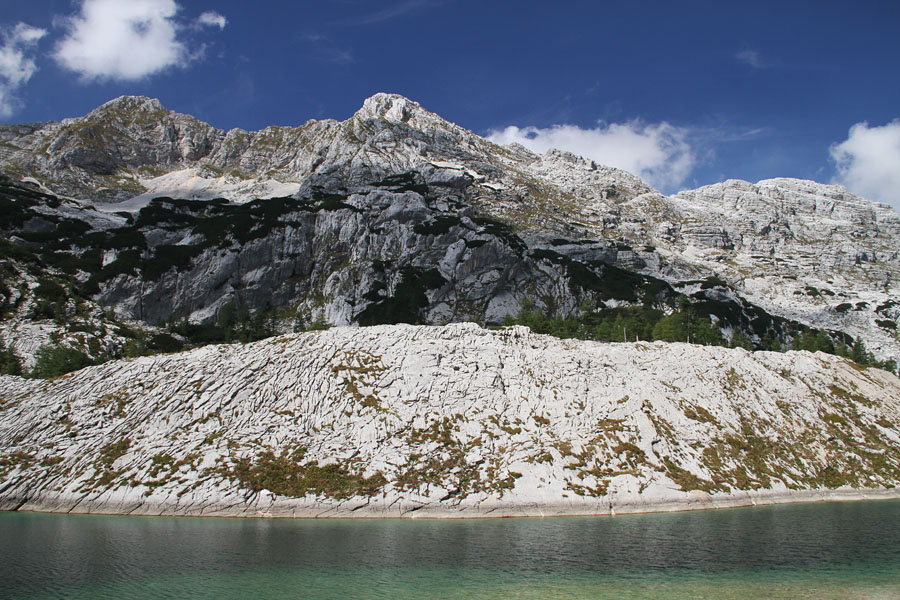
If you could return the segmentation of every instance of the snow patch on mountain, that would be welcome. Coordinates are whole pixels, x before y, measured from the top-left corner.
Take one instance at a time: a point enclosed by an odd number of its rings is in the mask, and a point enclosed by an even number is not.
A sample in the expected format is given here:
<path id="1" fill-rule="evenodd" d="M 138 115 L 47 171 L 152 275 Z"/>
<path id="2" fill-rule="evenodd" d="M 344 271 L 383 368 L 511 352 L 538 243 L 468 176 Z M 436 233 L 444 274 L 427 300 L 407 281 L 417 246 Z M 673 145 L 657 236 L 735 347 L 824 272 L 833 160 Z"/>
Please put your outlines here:
<path id="1" fill-rule="evenodd" d="M 144 207 L 154 198 L 165 197 L 192 200 L 210 200 L 218 198 L 224 198 L 237 203 L 243 203 L 256 199 L 292 196 L 301 189 L 300 183 L 258 178 L 245 179 L 234 175 L 216 175 L 203 168 L 188 168 L 149 178 L 140 178 L 140 184 L 148 191 L 126 200 L 110 204 L 97 204 L 98 209 L 109 212 L 127 211 L 134 212 Z"/>

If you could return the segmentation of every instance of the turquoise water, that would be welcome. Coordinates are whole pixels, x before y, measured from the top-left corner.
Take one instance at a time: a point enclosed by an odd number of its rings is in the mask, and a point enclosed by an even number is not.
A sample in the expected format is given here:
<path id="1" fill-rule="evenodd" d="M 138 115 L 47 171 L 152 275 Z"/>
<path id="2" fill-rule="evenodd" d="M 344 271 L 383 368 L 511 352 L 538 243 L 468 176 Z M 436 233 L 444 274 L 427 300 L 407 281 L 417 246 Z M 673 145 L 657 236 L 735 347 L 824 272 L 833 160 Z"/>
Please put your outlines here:
<path id="1" fill-rule="evenodd" d="M 816 598 L 900 598 L 900 501 L 779 506 L 683 513 L 581 518 L 453 520 L 287 520 L 86 516 L 0 513 L 0 598 L 148 599 L 165 598 L 391 598 L 624 598 Z"/>

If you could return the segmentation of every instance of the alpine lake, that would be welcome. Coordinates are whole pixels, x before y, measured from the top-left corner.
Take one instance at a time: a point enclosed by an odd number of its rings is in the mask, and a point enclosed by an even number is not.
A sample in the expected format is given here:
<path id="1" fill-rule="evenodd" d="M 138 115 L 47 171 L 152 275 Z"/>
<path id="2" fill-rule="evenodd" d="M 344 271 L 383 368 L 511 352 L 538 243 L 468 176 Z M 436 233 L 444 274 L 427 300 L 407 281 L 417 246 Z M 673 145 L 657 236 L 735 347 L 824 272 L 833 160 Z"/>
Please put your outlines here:
<path id="1" fill-rule="evenodd" d="M 0 513 L 0 597 L 22 599 L 301 598 L 320 599 L 495 598 L 736 599 L 740 598 L 879 599 L 900 598 L 900 500 L 816 503 L 687 512 L 589 517 L 440 520 L 428 519 L 237 519 Z"/>

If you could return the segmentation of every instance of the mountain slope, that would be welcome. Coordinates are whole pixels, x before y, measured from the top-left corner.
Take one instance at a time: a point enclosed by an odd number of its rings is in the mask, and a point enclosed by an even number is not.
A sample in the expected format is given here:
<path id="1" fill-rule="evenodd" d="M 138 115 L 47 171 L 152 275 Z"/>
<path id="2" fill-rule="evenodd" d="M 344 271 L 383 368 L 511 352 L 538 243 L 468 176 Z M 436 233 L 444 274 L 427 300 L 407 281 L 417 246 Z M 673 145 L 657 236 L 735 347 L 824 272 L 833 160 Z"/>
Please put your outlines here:
<path id="1" fill-rule="evenodd" d="M 893 375 L 823 354 L 750 352 L 676 344 L 606 344 L 559 340 L 517 328 L 494 332 L 461 323 L 445 327 L 382 326 L 285 336 L 247 345 L 211 346 L 185 353 L 106 364 L 49 382 L 0 376 L 0 508 L 13 509 L 155 514 L 354 516 L 584 514 L 708 507 L 835 497 L 896 497 L 900 469 L 900 380 Z"/>
<path id="2" fill-rule="evenodd" d="M 51 192 L 95 204 L 105 212 L 151 210 L 118 227 L 143 229 L 135 245 L 105 249 L 101 265 L 119 273 L 88 292 L 93 300 L 125 317 L 153 322 L 177 317 L 210 322 L 230 303 L 244 303 L 252 311 L 264 310 L 267 298 L 274 307 L 289 307 L 307 322 L 322 318 L 338 324 L 356 322 L 369 304 L 394 297 L 405 268 L 437 270 L 446 283 L 422 291 L 427 297 L 407 320 L 434 323 L 458 320 L 497 321 L 529 300 L 560 315 L 573 314 L 585 298 L 606 306 L 635 300 L 598 295 L 581 285 L 570 291 L 573 269 L 604 280 L 604 265 L 657 279 L 690 296 L 711 275 L 729 284 L 727 293 L 778 317 L 862 339 L 878 357 L 900 359 L 897 324 L 900 313 L 900 215 L 888 208 L 857 197 L 839 187 L 786 179 L 750 183 L 733 180 L 666 198 L 630 174 L 558 151 L 539 156 L 519 146 L 499 147 L 397 95 L 377 94 L 347 121 L 310 121 L 298 128 L 272 127 L 259 132 L 221 131 L 188 116 L 167 111 L 155 100 L 128 96 L 110 102 L 83 118 L 46 124 L 0 127 L 0 167 L 17 178 L 33 178 Z M 290 195 L 297 203 L 253 204 L 242 213 L 231 206 L 149 204 L 156 195 L 193 199 L 224 197 L 240 203 L 263 197 Z M 160 246 L 167 253 L 185 249 L 189 257 L 147 283 L 133 268 L 136 253 L 151 263 Z M 269 240 L 262 236 L 250 240 L 235 227 L 237 218 L 254 219 L 254 231 L 272 231 L 271 223 L 298 223 Z M 227 229 L 200 237 L 196 223 L 212 211 L 237 216 L 218 220 Z M 759 344 L 764 332 L 746 326 L 741 329 Z M 78 255 L 86 250 L 77 244 L 59 251 Z M 474 248 L 469 242 L 488 243 L 487 250 Z"/>
<path id="3" fill-rule="evenodd" d="M 626 244 L 521 235 L 501 221 L 480 215 L 462 201 L 460 189 L 425 182 L 420 173 L 390 177 L 346 195 L 313 189 L 309 197 L 269 199 L 235 205 L 220 201 L 153 200 L 134 217 L 79 210 L 77 205 L 11 183 L 0 189 L 0 206 L 5 210 L 9 239 L 0 290 L 6 336 L 20 354 L 34 356 L 36 337 L 63 336 L 94 358 L 118 356 L 137 343 L 117 318 L 165 328 L 193 343 L 256 339 L 275 332 L 308 327 L 323 319 L 337 324 L 425 323 L 467 321 L 498 324 L 516 313 L 539 331 L 566 329 L 571 336 L 608 340 L 657 339 L 724 345 L 726 337 L 769 349 L 805 339 L 819 347 L 854 343 L 839 333 L 811 332 L 798 322 L 778 318 L 743 300 L 724 282 L 715 278 L 676 284 L 628 270 L 636 255 Z M 171 335 L 151 329 L 148 349 L 171 351 L 181 346 Z M 519 314 L 529 302 L 570 319 L 563 324 L 549 315 Z"/>

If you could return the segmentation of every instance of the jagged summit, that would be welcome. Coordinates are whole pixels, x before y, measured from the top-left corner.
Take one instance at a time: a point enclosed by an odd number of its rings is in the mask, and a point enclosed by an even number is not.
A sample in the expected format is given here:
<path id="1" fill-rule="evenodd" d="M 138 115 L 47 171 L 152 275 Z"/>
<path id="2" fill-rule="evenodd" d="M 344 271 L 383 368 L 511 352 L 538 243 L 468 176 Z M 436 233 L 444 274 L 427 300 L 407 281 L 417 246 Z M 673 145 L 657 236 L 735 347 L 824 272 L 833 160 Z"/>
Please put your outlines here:
<path id="1" fill-rule="evenodd" d="M 755 183 L 733 179 L 676 194 L 673 200 L 686 202 L 686 206 L 720 213 L 726 217 L 733 215 L 745 217 L 750 213 L 756 219 L 762 219 L 767 226 L 773 219 L 788 219 L 798 214 L 814 215 L 823 224 L 878 224 L 900 235 L 900 215 L 887 204 L 876 203 L 851 193 L 842 185 L 822 184 L 814 181 L 790 178 L 772 178 Z"/>
<path id="2" fill-rule="evenodd" d="M 125 132 L 130 127 L 137 126 L 144 127 L 174 121 L 196 120 L 194 117 L 176 112 L 166 108 L 159 99 L 142 96 L 123 95 L 107 102 L 96 108 L 83 117 L 63 119 L 62 123 L 65 128 L 77 130 L 87 126 L 116 126 L 124 128 L 120 132 Z"/>
<path id="3" fill-rule="evenodd" d="M 366 99 L 361 107 L 353 116 L 362 119 L 381 119 L 398 123 L 405 123 L 418 115 L 426 115 L 433 120 L 443 120 L 436 115 L 424 109 L 419 103 L 397 94 L 379 92 Z M 90 112 L 87 116 L 66 119 L 72 123 L 91 116 L 108 115 L 114 113 L 153 112 L 159 119 L 164 120 L 179 116 L 183 114 L 169 109 L 158 99 L 140 95 L 123 95 L 106 102 Z M 236 127 L 233 131 L 256 133 Z M 318 122 L 313 118 L 312 122 Z"/>
<path id="4" fill-rule="evenodd" d="M 783 177 L 765 179 L 755 182 L 731 178 L 724 181 L 681 192 L 678 194 L 689 194 L 701 191 L 727 189 L 732 190 L 756 192 L 760 190 L 791 189 L 800 193 L 813 194 L 839 201 L 847 200 L 854 202 L 866 200 L 853 194 L 845 186 L 838 184 L 824 184 L 811 180 Z"/>
<path id="5" fill-rule="evenodd" d="M 426 112 L 420 104 L 400 95 L 380 92 L 373 95 L 365 100 L 362 106 L 355 116 L 362 118 L 383 118 L 397 122 L 407 122 L 416 112 Z"/>
<path id="6" fill-rule="evenodd" d="M 138 109 L 146 107 L 156 110 L 167 110 L 163 105 L 159 99 L 138 95 L 123 95 L 107 102 L 94 110 L 123 109 L 127 110 L 132 109 Z"/>
<path id="7" fill-rule="evenodd" d="M 417 102 L 398 94 L 382 93 L 377 93 L 365 100 L 360 110 L 355 113 L 354 117 L 362 120 L 379 119 L 398 125 L 405 125 L 419 131 L 438 130 L 468 138 L 482 140 L 476 134 L 448 121 L 439 115 L 429 111 Z"/>

